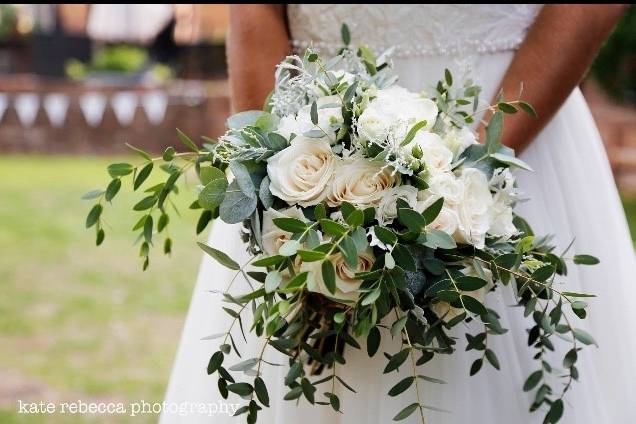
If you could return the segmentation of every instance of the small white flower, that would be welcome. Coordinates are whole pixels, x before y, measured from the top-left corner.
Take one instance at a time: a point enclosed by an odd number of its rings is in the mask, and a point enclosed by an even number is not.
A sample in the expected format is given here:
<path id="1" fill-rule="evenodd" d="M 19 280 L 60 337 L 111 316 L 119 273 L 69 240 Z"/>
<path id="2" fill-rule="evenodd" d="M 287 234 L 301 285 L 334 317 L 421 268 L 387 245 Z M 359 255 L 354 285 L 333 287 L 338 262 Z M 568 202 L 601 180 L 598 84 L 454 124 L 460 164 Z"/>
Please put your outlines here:
<path id="1" fill-rule="evenodd" d="M 371 239 L 369 246 L 373 247 L 377 247 L 381 249 L 386 251 L 390 251 L 392 250 L 392 246 L 386 244 L 379 239 L 375 233 L 374 227 L 370 227 L 367 231 L 367 237 L 370 237 Z"/>
<path id="2" fill-rule="evenodd" d="M 509 168 L 498 168 L 494 170 L 493 175 L 490 181 L 490 184 L 494 191 L 502 194 L 507 205 L 511 205 L 518 200 L 519 195 L 518 191 L 515 187 L 515 179 Z"/>
<path id="3" fill-rule="evenodd" d="M 289 115 L 281 118 L 278 125 L 276 132 L 284 137 L 289 140 L 292 134 L 298 135 L 302 135 L 306 130 L 302 128 L 294 115 Z"/>
<path id="4" fill-rule="evenodd" d="M 506 193 L 502 191 L 503 192 L 496 193 L 493 199 L 493 203 L 490 209 L 490 219 L 491 223 L 488 233 L 494 236 L 508 239 L 517 233 L 517 229 L 513 222 L 513 218 L 512 207 L 508 206 Z"/>

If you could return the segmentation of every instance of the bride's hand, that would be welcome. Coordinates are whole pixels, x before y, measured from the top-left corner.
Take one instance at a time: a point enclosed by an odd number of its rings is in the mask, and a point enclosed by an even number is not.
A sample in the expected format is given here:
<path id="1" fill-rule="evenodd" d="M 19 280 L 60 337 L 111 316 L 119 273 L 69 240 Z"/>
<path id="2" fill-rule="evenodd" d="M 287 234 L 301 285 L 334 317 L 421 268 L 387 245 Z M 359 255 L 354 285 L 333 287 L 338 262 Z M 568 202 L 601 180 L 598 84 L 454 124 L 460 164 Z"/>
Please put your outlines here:
<path id="1" fill-rule="evenodd" d="M 521 84 L 524 86 L 523 99 L 533 105 L 538 114 L 538 118 L 534 118 L 524 113 L 506 116 L 506 130 L 503 136 L 503 143 L 513 148 L 519 153 L 528 145 L 550 120 L 581 80 L 607 36 L 626 9 L 626 5 L 547 5 L 542 9 L 524 41 L 511 63 L 503 79 L 502 86 L 506 100 L 516 100 Z M 483 124 L 478 131 L 483 140 Z"/>

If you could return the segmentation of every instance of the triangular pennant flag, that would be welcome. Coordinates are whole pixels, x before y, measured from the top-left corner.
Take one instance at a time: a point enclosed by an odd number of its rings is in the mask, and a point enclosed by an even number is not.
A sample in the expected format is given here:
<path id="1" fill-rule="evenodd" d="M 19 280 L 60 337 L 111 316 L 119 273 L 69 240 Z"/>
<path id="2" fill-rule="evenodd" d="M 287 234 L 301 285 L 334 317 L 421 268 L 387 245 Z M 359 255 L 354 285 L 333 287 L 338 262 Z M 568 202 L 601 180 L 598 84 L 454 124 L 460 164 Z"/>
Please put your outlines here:
<path id="1" fill-rule="evenodd" d="M 90 92 L 80 96 L 79 101 L 80 107 L 86 121 L 90 126 L 95 127 L 101 123 L 107 102 L 107 97 L 105 94 L 96 92 Z"/>
<path id="2" fill-rule="evenodd" d="M 158 90 L 155 90 L 144 93 L 141 99 L 142 106 L 148 119 L 152 124 L 157 125 L 163 121 L 168 103 L 168 96 L 166 92 Z"/>
<path id="3" fill-rule="evenodd" d="M 131 124 L 134 118 L 134 116 L 139 100 L 137 93 L 130 91 L 123 91 L 113 95 L 111 99 L 111 105 L 118 121 L 123 126 L 127 126 Z"/>
<path id="4" fill-rule="evenodd" d="M 26 127 L 31 127 L 35 121 L 40 104 L 40 99 L 37 93 L 23 93 L 17 95 L 14 100 L 14 106 L 21 124 Z"/>
<path id="5" fill-rule="evenodd" d="M 8 106 L 9 100 L 8 95 L 4 93 L 0 93 L 0 123 Z"/>
<path id="6" fill-rule="evenodd" d="M 70 100 L 67 95 L 59 93 L 53 93 L 48 95 L 44 98 L 43 105 L 50 122 L 55 127 L 60 127 L 64 124 L 69 105 Z"/>

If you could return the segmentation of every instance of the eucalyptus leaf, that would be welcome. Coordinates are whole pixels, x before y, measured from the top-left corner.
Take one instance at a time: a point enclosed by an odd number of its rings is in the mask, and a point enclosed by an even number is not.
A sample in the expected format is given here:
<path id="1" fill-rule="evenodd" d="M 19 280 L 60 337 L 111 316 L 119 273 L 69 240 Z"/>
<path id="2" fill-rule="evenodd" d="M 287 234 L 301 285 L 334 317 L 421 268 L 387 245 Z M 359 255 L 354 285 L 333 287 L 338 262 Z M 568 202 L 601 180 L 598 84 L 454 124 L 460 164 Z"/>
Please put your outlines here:
<path id="1" fill-rule="evenodd" d="M 530 166 L 520 159 L 513 156 L 509 156 L 501 153 L 491 153 L 490 157 L 504 164 L 509 166 L 516 167 L 530 171 L 534 171 Z"/>
<path id="2" fill-rule="evenodd" d="M 240 270 L 240 265 L 229 257 L 228 255 L 223 252 L 205 244 L 200 242 L 198 242 L 199 247 L 206 253 L 213 258 L 222 265 L 232 270 Z"/>
<path id="3" fill-rule="evenodd" d="M 401 410 L 393 419 L 395 421 L 399 421 L 403 420 L 407 418 L 415 412 L 421 406 L 417 403 L 412 403 L 406 407 Z"/>
<path id="4" fill-rule="evenodd" d="M 250 217 L 254 211 L 257 205 L 257 198 L 255 193 L 253 192 L 249 195 L 243 192 L 235 179 L 229 186 L 226 192 L 226 194 L 219 208 L 220 217 L 225 223 L 233 224 L 241 222 Z"/>
<path id="5" fill-rule="evenodd" d="M 282 274 L 278 271 L 270 271 L 267 275 L 264 286 L 267 293 L 273 292 L 279 287 L 282 280 Z"/>
<path id="6" fill-rule="evenodd" d="M 486 128 L 486 149 L 489 154 L 496 153 L 499 149 L 501 145 L 501 141 L 503 129 L 503 114 L 501 111 L 497 111 L 493 116 L 488 124 Z"/>
<path id="7" fill-rule="evenodd" d="M 193 142 L 193 140 L 179 129 L 177 127 L 176 131 L 178 139 L 187 147 L 194 152 L 198 152 L 199 150 L 198 146 Z"/>

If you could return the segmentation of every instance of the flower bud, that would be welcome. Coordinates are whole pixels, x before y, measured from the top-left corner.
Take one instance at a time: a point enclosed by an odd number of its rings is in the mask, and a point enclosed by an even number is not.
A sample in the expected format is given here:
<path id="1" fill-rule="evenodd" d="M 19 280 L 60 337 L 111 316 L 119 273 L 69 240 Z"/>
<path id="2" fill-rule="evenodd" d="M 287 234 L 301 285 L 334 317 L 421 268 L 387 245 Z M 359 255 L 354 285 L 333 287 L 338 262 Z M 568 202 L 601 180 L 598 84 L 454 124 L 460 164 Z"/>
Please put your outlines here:
<path id="1" fill-rule="evenodd" d="M 412 149 L 412 155 L 417 159 L 421 159 L 423 155 L 423 153 L 421 148 L 419 145 L 415 145 Z"/>

